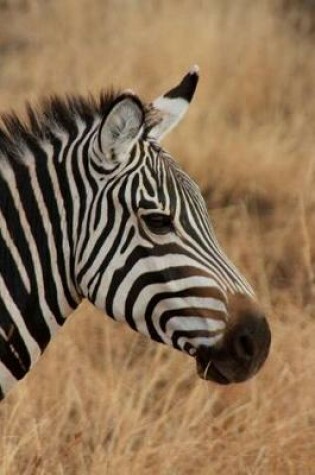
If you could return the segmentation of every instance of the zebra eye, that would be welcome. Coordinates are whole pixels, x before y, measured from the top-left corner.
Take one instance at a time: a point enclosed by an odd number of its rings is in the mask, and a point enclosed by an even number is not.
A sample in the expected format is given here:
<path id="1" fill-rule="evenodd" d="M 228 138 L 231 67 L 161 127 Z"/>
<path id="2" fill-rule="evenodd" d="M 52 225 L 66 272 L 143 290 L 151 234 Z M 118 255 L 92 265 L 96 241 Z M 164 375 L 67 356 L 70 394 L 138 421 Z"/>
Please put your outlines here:
<path id="1" fill-rule="evenodd" d="M 160 213 L 149 213 L 151 214 L 144 215 L 142 218 L 145 223 L 150 230 L 151 231 L 156 234 L 163 235 L 168 233 L 172 231 L 173 229 L 173 224 L 172 217 L 169 215 L 164 214 Z"/>

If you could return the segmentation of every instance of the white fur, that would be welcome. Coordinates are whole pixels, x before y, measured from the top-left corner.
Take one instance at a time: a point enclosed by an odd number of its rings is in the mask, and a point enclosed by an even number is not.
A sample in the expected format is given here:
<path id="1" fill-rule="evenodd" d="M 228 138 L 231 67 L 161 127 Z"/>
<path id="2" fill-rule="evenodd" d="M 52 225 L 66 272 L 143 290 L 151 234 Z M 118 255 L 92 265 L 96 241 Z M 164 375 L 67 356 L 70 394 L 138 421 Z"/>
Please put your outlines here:
<path id="1" fill-rule="evenodd" d="M 150 132 L 150 137 L 151 137 L 157 140 L 160 140 L 175 127 L 185 114 L 189 106 L 189 102 L 182 98 L 169 98 L 162 96 L 153 102 L 153 106 L 162 114 L 162 119 Z"/>

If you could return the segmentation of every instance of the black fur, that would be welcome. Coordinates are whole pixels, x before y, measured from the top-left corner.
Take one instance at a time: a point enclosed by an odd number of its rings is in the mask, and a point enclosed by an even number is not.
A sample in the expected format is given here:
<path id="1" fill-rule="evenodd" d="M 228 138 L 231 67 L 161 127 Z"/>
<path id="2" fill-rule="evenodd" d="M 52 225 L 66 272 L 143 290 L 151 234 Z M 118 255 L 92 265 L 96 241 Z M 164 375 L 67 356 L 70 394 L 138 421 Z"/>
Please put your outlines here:
<path id="1" fill-rule="evenodd" d="M 49 139 L 51 133 L 57 129 L 65 130 L 69 133 L 76 131 L 78 119 L 89 125 L 97 116 L 105 117 L 109 112 L 121 93 L 116 91 L 111 90 L 106 92 L 102 92 L 97 100 L 91 95 L 87 97 L 69 95 L 64 98 L 54 96 L 43 100 L 38 110 L 28 103 L 26 105 L 26 118 L 23 122 L 14 112 L 7 114 L 1 114 L 2 126 L 0 126 L 0 155 L 8 157 L 20 155 L 22 145 L 31 145 L 35 141 Z M 139 100 L 143 107 L 145 112 L 145 128 L 144 135 L 154 125 L 159 121 L 159 116 L 151 106 L 143 103 Z"/>

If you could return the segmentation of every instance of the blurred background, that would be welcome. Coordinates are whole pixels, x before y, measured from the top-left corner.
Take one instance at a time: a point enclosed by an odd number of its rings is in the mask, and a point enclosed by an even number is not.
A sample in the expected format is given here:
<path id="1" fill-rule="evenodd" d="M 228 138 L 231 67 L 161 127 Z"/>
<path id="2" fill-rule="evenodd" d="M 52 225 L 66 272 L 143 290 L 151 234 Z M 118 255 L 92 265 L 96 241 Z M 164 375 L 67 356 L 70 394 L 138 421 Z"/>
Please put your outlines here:
<path id="1" fill-rule="evenodd" d="M 25 99 L 36 105 L 42 97 L 51 93 L 99 94 L 100 90 L 111 86 L 134 89 L 144 100 L 151 100 L 177 83 L 192 64 L 200 64 L 201 78 L 195 99 L 183 123 L 165 141 L 166 147 L 199 184 L 204 194 L 218 237 L 226 252 L 253 284 L 269 315 L 273 334 L 272 350 L 268 361 L 257 377 L 241 385 L 222 387 L 198 380 L 193 359 L 149 341 L 105 317 L 85 302 L 64 326 L 33 371 L 10 394 L 0 407 L 0 473 L 5 475 L 110 474 L 204 475 L 219 474 L 314 474 L 315 460 L 315 329 L 314 308 L 315 160 L 315 2 L 310 0 L 171 0 L 0 0 L 0 111 L 16 110 L 23 115 Z"/>

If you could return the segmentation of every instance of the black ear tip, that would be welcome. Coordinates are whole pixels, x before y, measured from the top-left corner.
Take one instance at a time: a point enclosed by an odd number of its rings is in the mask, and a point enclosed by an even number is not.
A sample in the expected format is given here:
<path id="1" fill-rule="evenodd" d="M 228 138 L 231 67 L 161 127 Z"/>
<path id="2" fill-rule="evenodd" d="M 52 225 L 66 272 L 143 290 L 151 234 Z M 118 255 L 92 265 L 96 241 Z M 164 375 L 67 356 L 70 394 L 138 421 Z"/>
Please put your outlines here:
<path id="1" fill-rule="evenodd" d="M 180 83 L 180 84 L 165 94 L 165 97 L 170 98 L 180 98 L 184 99 L 188 102 L 191 102 L 197 86 L 199 78 L 199 67 L 195 64 L 184 77 Z"/>
<path id="2" fill-rule="evenodd" d="M 193 76 L 191 75 L 196 75 L 199 79 L 199 74 L 200 70 L 199 66 L 195 64 L 196 65 L 193 65 L 190 69 L 188 73 L 188 75 Z"/>

